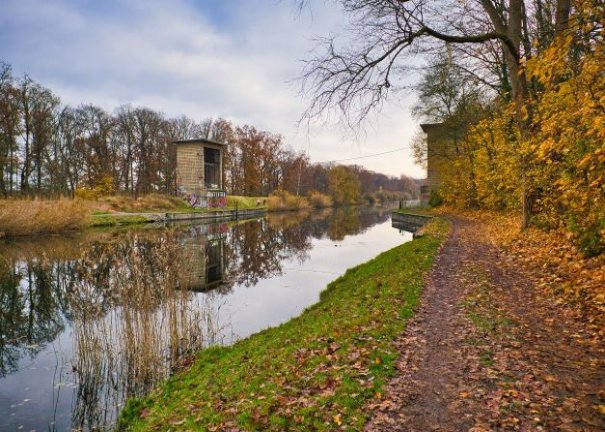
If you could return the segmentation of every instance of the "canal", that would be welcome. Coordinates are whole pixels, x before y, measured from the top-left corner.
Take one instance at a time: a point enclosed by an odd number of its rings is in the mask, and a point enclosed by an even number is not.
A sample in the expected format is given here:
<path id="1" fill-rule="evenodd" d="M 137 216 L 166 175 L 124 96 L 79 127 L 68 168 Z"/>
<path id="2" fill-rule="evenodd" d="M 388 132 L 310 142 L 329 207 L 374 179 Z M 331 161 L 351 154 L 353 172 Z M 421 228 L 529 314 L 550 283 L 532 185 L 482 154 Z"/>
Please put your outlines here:
<path id="1" fill-rule="evenodd" d="M 0 431 L 46 431 L 105 430 L 114 424 L 120 408 L 128 397 L 145 394 L 159 381 L 190 362 L 193 353 L 210 345 L 229 344 L 265 328 L 285 322 L 316 302 L 326 285 L 346 270 L 412 238 L 411 234 L 391 228 L 390 211 L 360 207 L 316 212 L 279 214 L 256 220 L 209 224 L 187 224 L 168 227 L 144 227 L 126 230 L 88 231 L 69 237 L 26 238 L 0 242 Z"/>

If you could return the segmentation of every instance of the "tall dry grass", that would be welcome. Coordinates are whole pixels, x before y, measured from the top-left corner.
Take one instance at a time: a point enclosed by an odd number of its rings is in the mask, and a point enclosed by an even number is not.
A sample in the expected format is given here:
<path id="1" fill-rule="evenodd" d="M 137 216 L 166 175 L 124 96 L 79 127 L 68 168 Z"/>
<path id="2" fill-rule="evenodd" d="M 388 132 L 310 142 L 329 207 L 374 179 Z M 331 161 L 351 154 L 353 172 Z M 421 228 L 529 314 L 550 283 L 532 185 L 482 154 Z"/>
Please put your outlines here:
<path id="1" fill-rule="evenodd" d="M 178 237 L 168 235 L 151 247 L 135 232 L 119 252 L 126 254 L 111 263 L 111 278 L 107 279 L 107 286 L 100 287 L 94 273 L 82 278 L 74 287 L 69 297 L 73 312 L 74 351 L 73 360 L 76 396 L 74 414 L 77 426 L 98 427 L 103 430 L 115 422 L 115 415 L 128 397 L 143 395 L 181 366 L 186 364 L 187 358 L 206 347 L 221 342 L 225 327 L 219 323 L 220 297 L 213 293 L 199 294 L 183 289 L 189 269 L 193 268 L 196 257 L 190 250 L 183 249 Z M 112 294 L 112 307 L 107 310 L 98 302 L 90 301 L 102 290 Z M 85 252 L 81 259 L 89 267 L 106 259 Z M 196 244 L 198 250 L 205 250 L 205 244 Z M 116 253 L 109 248 L 103 255 Z"/>
<path id="2" fill-rule="evenodd" d="M 245 196 L 227 195 L 227 203 L 228 207 L 232 208 L 245 209 L 251 209 L 262 208 L 266 206 L 267 197 L 249 197 Z"/>
<path id="3" fill-rule="evenodd" d="M 269 211 L 276 211 L 297 210 L 310 208 L 311 206 L 309 202 L 305 197 L 297 196 L 293 195 L 286 191 L 282 190 L 277 190 L 270 195 L 267 199 L 267 206 Z"/>
<path id="4" fill-rule="evenodd" d="M 77 199 L 62 198 L 58 199 L 12 199 L 0 201 L 0 236 L 18 236 L 48 233 L 57 233 L 79 229 L 85 226 L 85 220 L 89 209 L 85 202 Z"/>

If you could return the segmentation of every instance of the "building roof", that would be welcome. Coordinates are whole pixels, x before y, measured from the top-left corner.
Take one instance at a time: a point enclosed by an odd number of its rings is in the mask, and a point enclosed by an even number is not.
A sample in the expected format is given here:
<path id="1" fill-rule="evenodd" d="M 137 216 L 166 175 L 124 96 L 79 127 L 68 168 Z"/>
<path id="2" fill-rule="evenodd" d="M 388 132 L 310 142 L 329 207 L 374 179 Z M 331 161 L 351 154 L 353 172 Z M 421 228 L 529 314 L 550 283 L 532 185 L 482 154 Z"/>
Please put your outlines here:
<path id="1" fill-rule="evenodd" d="M 228 144 L 215 141 L 203 138 L 196 138 L 198 139 L 179 140 L 173 141 L 173 144 L 188 144 L 201 143 L 213 145 L 218 146 L 228 146 Z"/>
<path id="2" fill-rule="evenodd" d="M 428 133 L 428 130 L 438 127 L 442 126 L 444 124 L 442 123 L 426 123 L 424 124 L 420 124 L 420 126 L 423 131 L 423 132 Z"/>

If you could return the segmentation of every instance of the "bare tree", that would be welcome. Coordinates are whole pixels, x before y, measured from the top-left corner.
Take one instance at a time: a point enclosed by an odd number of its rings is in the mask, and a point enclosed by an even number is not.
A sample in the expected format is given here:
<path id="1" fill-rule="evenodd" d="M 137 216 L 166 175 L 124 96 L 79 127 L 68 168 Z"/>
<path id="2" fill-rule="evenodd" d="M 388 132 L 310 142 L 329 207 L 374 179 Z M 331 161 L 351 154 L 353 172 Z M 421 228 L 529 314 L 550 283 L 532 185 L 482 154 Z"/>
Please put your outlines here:
<path id="1" fill-rule="evenodd" d="M 405 67 L 414 64 L 413 56 L 439 49 L 445 44 L 487 47 L 492 56 L 477 50 L 474 54 L 495 66 L 499 59 L 503 61 L 507 78 L 510 83 L 513 99 L 521 101 L 527 96 L 527 84 L 524 72 L 520 66 L 523 58 L 531 55 L 528 34 L 530 17 L 524 0 L 471 0 L 464 2 L 453 0 L 432 1 L 428 0 L 335 0 L 352 18 L 352 40 L 342 47 L 338 46 L 335 38 L 324 39 L 314 57 L 308 60 L 303 75 L 303 90 L 314 97 L 306 115 L 313 117 L 334 106 L 340 108 L 345 116 L 355 120 L 363 118 L 383 101 L 395 84 L 401 84 L 402 74 L 410 69 Z M 539 16 L 542 28 L 547 26 L 544 10 L 544 3 L 556 1 L 557 16 L 555 29 L 563 33 L 569 16 L 570 0 L 536 0 L 536 7 L 531 9 Z M 502 56 L 494 47 L 494 42 L 501 48 Z"/>
<path id="2" fill-rule="evenodd" d="M 21 115 L 19 99 L 19 90 L 15 83 L 10 65 L 4 63 L 0 63 L 0 190 L 5 197 L 9 191 L 12 192 L 14 188 L 14 177 L 16 173 L 17 165 L 16 153 L 18 149 L 17 144 L 17 138 L 21 132 L 21 126 L 20 121 Z"/>
<path id="3" fill-rule="evenodd" d="M 500 74 L 502 83 L 510 84 L 510 95 L 516 106 L 516 122 L 522 138 L 528 133 L 532 114 L 523 108 L 530 92 L 522 61 L 531 55 L 530 28 L 548 28 L 549 24 L 544 13 L 544 4 L 555 4 L 554 38 L 565 31 L 571 6 L 570 0 L 536 0 L 532 16 L 524 0 L 470 0 L 461 2 L 457 0 L 335 0 L 352 18 L 352 40 L 345 46 L 338 46 L 334 37 L 324 40 L 322 47 L 307 63 L 303 75 L 303 91 L 313 97 L 305 116 L 310 119 L 334 107 L 339 109 L 347 121 L 356 124 L 382 103 L 393 88 L 399 88 L 416 55 L 440 49 L 445 44 L 485 48 L 475 56 L 493 63 L 490 68 Z M 528 221 L 528 198 L 523 194 L 524 226 Z M 540 16 L 539 25 L 535 23 L 534 16 Z"/>

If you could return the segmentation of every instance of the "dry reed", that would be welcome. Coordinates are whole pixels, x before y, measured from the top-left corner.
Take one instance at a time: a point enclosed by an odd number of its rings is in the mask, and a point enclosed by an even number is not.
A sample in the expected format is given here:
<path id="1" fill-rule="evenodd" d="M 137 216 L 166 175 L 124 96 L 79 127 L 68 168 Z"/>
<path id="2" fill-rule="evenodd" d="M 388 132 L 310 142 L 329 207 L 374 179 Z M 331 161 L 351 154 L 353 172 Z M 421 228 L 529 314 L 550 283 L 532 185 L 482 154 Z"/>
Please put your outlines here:
<path id="1" fill-rule="evenodd" d="M 315 208 L 325 208 L 333 206 L 333 201 L 331 197 L 327 195 L 314 190 L 310 190 L 308 194 L 308 199 L 311 205 Z"/>
<path id="2" fill-rule="evenodd" d="M 277 190 L 267 198 L 267 206 L 269 211 L 275 211 L 298 210 L 308 208 L 310 208 L 310 204 L 308 200 L 304 197 L 297 196 L 293 195 L 286 191 L 282 190 Z"/>
<path id="3" fill-rule="evenodd" d="M 55 199 L 35 199 L 12 199 L 0 201 L 0 236 L 18 236 L 48 233 L 58 233 L 78 229 L 84 226 L 88 208 L 82 200 L 65 198 Z"/>
<path id="4" fill-rule="evenodd" d="M 219 298 L 211 294 L 196 294 L 183 288 L 188 270 L 193 267 L 191 251 L 183 248 L 177 237 L 168 235 L 151 245 L 136 233 L 128 237 L 128 246 L 121 251 L 126 253 L 110 263 L 111 274 L 106 291 L 111 294 L 113 307 L 106 311 L 98 308 L 94 301 L 77 301 L 102 290 L 93 274 L 83 278 L 74 288 L 72 303 L 74 316 L 73 329 L 75 337 L 73 366 L 76 377 L 76 410 L 77 426 L 83 425 L 104 427 L 113 423 L 117 410 L 129 396 L 145 394 L 178 367 L 182 359 L 214 343 L 220 342 L 223 328 L 218 321 Z M 90 265 L 106 259 L 84 254 L 82 260 Z M 197 244 L 198 249 L 204 250 L 205 244 Z M 113 254 L 111 249 L 103 253 Z"/>

